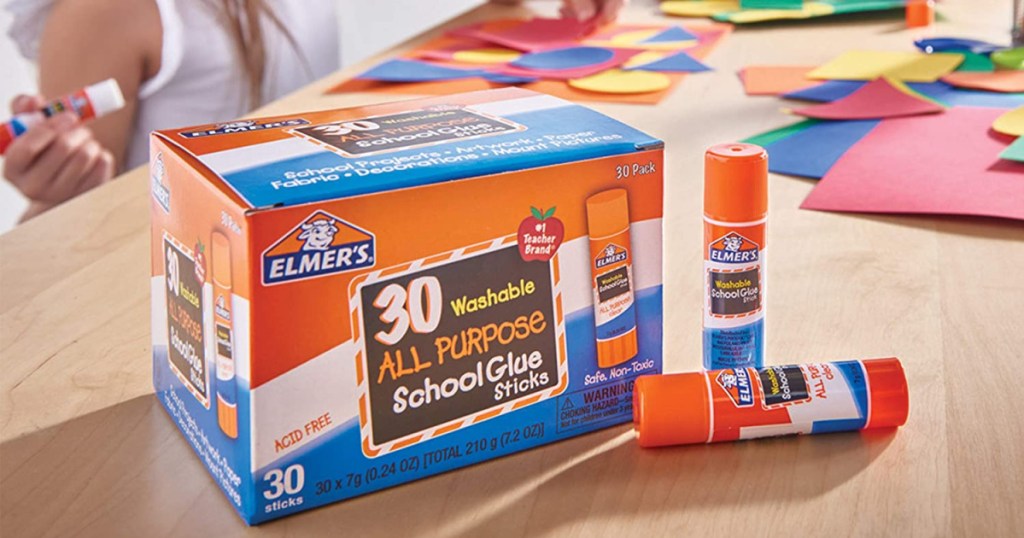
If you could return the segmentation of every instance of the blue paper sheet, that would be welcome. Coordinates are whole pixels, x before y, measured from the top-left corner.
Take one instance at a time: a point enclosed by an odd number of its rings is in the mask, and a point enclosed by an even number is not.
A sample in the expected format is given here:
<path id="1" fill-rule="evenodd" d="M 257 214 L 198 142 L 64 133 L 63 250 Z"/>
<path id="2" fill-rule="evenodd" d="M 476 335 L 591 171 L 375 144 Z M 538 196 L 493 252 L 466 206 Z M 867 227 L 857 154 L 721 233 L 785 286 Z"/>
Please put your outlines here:
<path id="1" fill-rule="evenodd" d="M 697 40 L 697 36 L 678 26 L 670 28 L 640 42 L 641 43 L 647 43 L 651 44 L 656 43 L 673 42 Z"/>
<path id="2" fill-rule="evenodd" d="M 528 77 L 502 74 L 500 73 L 483 73 L 483 78 L 491 82 L 505 84 L 522 84 L 534 82 L 540 79 L 533 77 Z"/>
<path id="3" fill-rule="evenodd" d="M 878 124 L 880 120 L 854 120 L 852 121 L 823 121 L 765 146 L 769 156 L 769 171 L 777 173 L 819 179 L 823 177 L 841 156 Z"/>
<path id="4" fill-rule="evenodd" d="M 555 70 L 572 69 L 590 66 L 603 63 L 612 59 L 616 53 L 608 49 L 597 47 L 571 47 L 540 52 L 525 54 L 509 64 L 513 66 L 525 69 L 544 70 Z"/>
<path id="5" fill-rule="evenodd" d="M 947 106 L 972 106 L 994 108 L 1016 108 L 1024 103 L 1024 93 L 1001 93 L 969 90 L 956 88 L 944 82 L 938 81 L 931 83 L 907 83 L 908 87 L 927 97 L 937 101 Z M 862 87 L 865 82 L 861 81 L 849 81 L 835 80 L 825 82 L 811 87 L 784 94 L 785 98 L 819 102 L 831 102 L 847 96 Z"/>
<path id="6" fill-rule="evenodd" d="M 667 72 L 695 72 L 710 71 L 711 68 L 697 60 L 685 52 L 680 52 L 646 64 L 625 68 L 625 70 L 637 70 Z"/>
<path id="7" fill-rule="evenodd" d="M 482 75 L 484 71 L 476 69 L 455 69 L 413 60 L 394 59 L 381 63 L 360 75 L 356 78 L 392 82 L 416 82 L 450 80 L 473 77 Z"/>

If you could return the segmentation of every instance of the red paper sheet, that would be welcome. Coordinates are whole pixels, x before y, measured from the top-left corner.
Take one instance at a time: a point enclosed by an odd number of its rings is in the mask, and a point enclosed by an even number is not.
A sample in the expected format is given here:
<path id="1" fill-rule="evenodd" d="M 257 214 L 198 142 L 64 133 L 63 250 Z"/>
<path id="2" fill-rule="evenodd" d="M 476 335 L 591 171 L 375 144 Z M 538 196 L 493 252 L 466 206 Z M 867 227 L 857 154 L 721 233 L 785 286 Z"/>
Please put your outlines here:
<path id="1" fill-rule="evenodd" d="M 832 102 L 795 109 L 793 113 L 812 118 L 836 120 L 873 119 L 936 113 L 944 112 L 944 107 L 922 97 L 915 97 L 897 88 L 884 77 L 868 83 L 850 95 Z"/>
<path id="2" fill-rule="evenodd" d="M 987 216 L 1024 220 L 1024 164 L 999 159 L 999 155 L 1013 139 L 990 130 L 991 123 L 1006 110 L 990 108 L 955 107 L 942 114 L 884 120 L 840 158 L 800 206 L 805 209 L 876 213 L 916 213 Z"/>

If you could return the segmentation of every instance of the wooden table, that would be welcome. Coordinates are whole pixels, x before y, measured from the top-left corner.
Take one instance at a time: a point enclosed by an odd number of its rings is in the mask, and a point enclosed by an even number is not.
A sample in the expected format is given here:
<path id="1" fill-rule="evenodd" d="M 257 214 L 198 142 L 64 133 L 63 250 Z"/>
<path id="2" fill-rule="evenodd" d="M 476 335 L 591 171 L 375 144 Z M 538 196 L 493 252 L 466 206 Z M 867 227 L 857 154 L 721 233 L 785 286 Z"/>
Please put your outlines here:
<path id="1" fill-rule="evenodd" d="M 844 536 L 1015 535 L 1024 530 L 1024 379 L 1024 279 L 1024 224 L 990 219 L 851 215 L 797 210 L 814 182 L 784 177 L 771 178 L 768 355 L 773 363 L 899 355 L 909 374 L 911 409 L 908 425 L 892 435 L 843 434 L 655 450 L 639 450 L 625 425 L 247 529 L 223 497 L 152 395 L 149 341 L 149 204 L 145 171 L 140 169 L 0 237 L 0 522 L 3 536 L 307 535 L 313 533 L 361 536 L 478 536 L 563 534 L 575 536 L 692 535 L 766 536 L 785 533 Z M 894 15 L 739 29 L 708 58 L 717 71 L 689 78 L 660 106 L 594 105 L 599 109 L 666 140 L 666 371 L 691 370 L 700 367 L 701 219 L 702 151 L 712 143 L 735 140 L 788 122 L 779 99 L 745 97 L 734 72 L 750 64 L 818 64 L 851 47 L 908 50 L 912 35 Z M 934 34 L 1007 40 L 1010 1 L 947 0 Z M 364 65 L 325 79 L 260 111 L 265 113 L 348 106 L 397 97 L 373 95 L 323 95 L 324 90 Z M 523 13 L 520 8 L 486 6 L 450 24 Z M 630 22 L 661 20 L 650 5 L 638 5 L 623 17 Z M 535 6 L 553 13 L 554 3 Z"/>

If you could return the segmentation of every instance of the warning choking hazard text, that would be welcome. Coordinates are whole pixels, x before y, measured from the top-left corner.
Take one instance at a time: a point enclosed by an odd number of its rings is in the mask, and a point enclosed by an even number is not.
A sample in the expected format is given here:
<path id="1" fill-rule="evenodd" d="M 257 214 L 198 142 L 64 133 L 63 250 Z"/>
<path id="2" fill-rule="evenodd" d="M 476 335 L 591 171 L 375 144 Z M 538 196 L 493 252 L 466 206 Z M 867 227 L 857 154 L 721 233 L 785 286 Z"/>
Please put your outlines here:
<path id="1" fill-rule="evenodd" d="M 630 379 L 625 381 L 575 392 L 563 395 L 558 398 L 558 417 L 557 428 L 559 432 L 565 431 L 615 419 L 620 419 L 624 416 L 631 416 L 634 380 Z"/>

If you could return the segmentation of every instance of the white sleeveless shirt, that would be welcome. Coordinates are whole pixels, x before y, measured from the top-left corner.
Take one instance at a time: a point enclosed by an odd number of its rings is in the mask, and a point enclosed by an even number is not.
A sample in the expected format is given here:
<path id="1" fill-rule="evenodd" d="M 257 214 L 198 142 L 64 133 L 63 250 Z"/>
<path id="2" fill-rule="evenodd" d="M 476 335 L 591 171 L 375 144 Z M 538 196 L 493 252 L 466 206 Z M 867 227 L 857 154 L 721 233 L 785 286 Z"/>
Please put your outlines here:
<path id="1" fill-rule="evenodd" d="M 160 72 L 140 86 L 135 122 L 126 153 L 126 170 L 148 162 L 148 136 L 151 131 L 201 124 L 225 122 L 243 115 L 254 107 L 248 103 L 248 85 L 233 42 L 220 21 L 217 3 L 210 0 L 154 0 L 159 10 L 163 30 Z M 283 96 L 339 68 L 338 22 L 334 13 L 334 0 L 268 0 L 268 4 L 295 41 L 295 47 L 273 23 L 262 21 L 267 60 L 263 85 L 263 99 L 268 102 Z M 27 58 L 35 60 L 39 37 L 49 10 L 55 0 L 15 0 L 6 7 L 16 16 L 10 34 Z"/>

